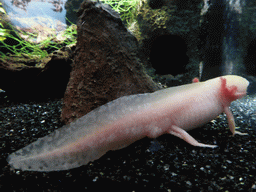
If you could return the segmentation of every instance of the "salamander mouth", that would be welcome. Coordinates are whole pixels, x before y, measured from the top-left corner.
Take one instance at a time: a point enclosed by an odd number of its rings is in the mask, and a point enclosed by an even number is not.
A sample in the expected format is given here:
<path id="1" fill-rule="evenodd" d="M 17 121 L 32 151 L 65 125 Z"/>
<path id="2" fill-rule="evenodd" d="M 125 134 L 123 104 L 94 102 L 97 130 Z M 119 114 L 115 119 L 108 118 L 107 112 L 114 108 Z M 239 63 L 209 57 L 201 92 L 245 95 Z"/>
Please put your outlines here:
<path id="1" fill-rule="evenodd" d="M 237 92 L 236 95 L 238 99 L 239 99 L 247 95 L 247 92 L 245 91 L 240 91 L 242 92 Z"/>

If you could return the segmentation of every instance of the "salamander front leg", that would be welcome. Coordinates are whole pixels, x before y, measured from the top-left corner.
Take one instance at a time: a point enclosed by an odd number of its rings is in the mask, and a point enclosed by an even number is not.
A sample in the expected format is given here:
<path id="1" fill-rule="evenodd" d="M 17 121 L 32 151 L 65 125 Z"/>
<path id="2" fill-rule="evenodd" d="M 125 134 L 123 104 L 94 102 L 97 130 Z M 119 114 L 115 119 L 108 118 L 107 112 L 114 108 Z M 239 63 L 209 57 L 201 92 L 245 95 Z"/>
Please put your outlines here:
<path id="1" fill-rule="evenodd" d="M 226 114 L 228 122 L 229 128 L 233 135 L 237 134 L 240 135 L 249 135 L 246 133 L 242 133 L 238 131 L 235 130 L 235 123 L 233 115 L 230 109 L 228 108 L 230 107 L 224 107 L 224 111 Z"/>
<path id="2" fill-rule="evenodd" d="M 172 126 L 168 131 L 169 133 L 178 137 L 182 139 L 188 143 L 194 146 L 202 147 L 206 147 L 213 148 L 217 147 L 217 145 L 211 145 L 200 143 L 197 141 L 184 130 L 181 128 L 177 126 L 173 125 Z"/>

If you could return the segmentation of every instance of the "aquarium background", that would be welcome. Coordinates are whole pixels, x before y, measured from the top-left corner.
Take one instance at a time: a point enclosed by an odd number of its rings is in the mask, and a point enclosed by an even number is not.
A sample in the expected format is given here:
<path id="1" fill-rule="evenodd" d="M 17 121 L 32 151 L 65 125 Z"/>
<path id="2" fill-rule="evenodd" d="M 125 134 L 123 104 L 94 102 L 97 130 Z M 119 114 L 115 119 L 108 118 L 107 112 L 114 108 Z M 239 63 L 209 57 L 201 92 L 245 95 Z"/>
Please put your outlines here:
<path id="1" fill-rule="evenodd" d="M 25 1 L 18 1 L 2 0 L 3 6 L 9 16 L 11 23 L 15 25 L 23 28 L 27 28 L 32 27 L 39 24 L 47 27 L 56 29 L 58 31 L 62 30 L 65 28 L 66 24 L 66 11 L 64 7 L 66 0 L 56 1 L 51 0 L 47 0 Z"/>

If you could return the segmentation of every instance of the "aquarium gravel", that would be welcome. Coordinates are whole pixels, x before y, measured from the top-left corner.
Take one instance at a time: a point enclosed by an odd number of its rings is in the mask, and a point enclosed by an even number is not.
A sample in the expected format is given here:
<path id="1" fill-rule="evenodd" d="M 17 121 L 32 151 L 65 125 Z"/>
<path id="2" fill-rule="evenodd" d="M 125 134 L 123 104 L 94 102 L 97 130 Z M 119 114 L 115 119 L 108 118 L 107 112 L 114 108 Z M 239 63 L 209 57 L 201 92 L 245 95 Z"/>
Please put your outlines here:
<path id="1" fill-rule="evenodd" d="M 246 97 L 239 101 L 233 103 L 231 107 L 234 114 L 239 131 L 248 133 L 250 135 L 244 136 L 236 135 L 232 137 L 227 125 L 226 117 L 223 113 L 217 118 L 201 128 L 188 132 L 199 142 L 219 145 L 216 149 L 193 147 L 182 140 L 171 135 L 164 135 L 154 139 L 146 138 L 136 142 L 124 149 L 109 152 L 100 159 L 78 168 L 66 171 L 52 172 L 32 172 L 16 170 L 11 169 L 6 160 L 9 154 L 46 135 L 63 125 L 60 120 L 62 101 L 58 100 L 37 103 L 35 102 L 15 103 L 11 101 L 1 91 L 0 96 L 0 134 L 1 138 L 0 153 L 1 153 L 0 160 L 1 169 L 0 174 L 0 191 L 6 192 L 23 191 L 29 192 L 42 191 L 69 191 L 69 189 L 77 191 L 103 191 L 102 189 L 114 191 L 145 191 L 149 190 L 154 191 L 219 191 L 256 191 L 256 134 L 255 130 L 256 122 L 255 97 Z"/>

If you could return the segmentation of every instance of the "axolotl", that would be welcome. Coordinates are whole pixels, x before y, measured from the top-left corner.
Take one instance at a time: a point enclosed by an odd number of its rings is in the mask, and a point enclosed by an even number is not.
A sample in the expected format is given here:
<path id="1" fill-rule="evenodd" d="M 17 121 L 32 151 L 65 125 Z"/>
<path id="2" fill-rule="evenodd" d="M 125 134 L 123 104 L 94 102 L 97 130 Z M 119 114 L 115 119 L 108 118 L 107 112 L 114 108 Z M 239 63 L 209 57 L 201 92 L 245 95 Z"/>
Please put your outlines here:
<path id="1" fill-rule="evenodd" d="M 195 140 L 187 131 L 198 127 L 212 120 L 224 111 L 226 113 L 230 131 L 234 134 L 244 135 L 246 133 L 241 133 L 235 130 L 235 125 L 234 118 L 229 108 L 231 102 L 246 95 L 247 88 L 249 83 L 245 78 L 233 75 L 227 75 L 202 82 L 194 81 L 194 83 L 164 89 L 151 93 L 139 94 L 121 97 L 95 109 L 87 114 L 68 125 L 66 125 L 50 134 L 9 155 L 7 159 L 12 168 L 31 171 L 52 171 L 65 170 L 79 167 L 97 159 L 104 155 L 107 151 L 120 149 L 127 146 L 136 141 L 145 137 L 154 138 L 167 133 L 172 134 L 184 140 L 193 146 L 214 148 L 217 145 L 205 144 L 201 143 Z"/>

